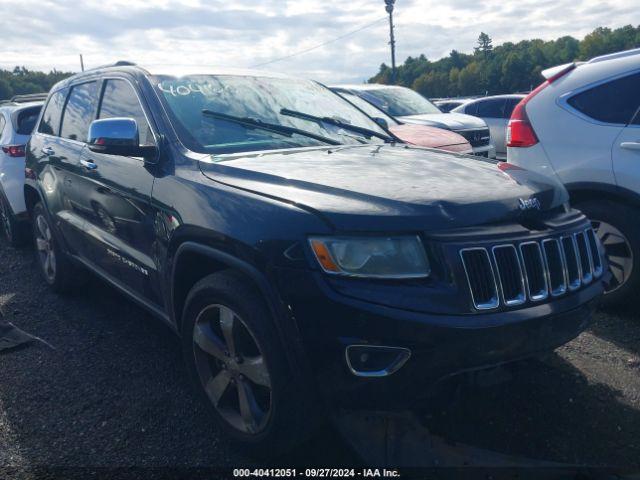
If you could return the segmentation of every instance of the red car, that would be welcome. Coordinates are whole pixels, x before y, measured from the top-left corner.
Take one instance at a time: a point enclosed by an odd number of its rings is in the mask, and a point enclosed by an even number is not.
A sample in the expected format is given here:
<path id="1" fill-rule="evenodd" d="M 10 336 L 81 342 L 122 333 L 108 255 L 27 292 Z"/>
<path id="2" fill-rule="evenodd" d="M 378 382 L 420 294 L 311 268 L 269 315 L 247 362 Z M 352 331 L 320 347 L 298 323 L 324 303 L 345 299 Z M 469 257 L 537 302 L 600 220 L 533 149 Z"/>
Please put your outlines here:
<path id="1" fill-rule="evenodd" d="M 452 131 L 424 125 L 412 124 L 402 124 L 382 111 L 356 95 L 342 91 L 337 93 L 363 111 L 379 123 L 385 123 L 385 127 L 401 140 L 409 144 L 424 147 L 434 148 L 457 153 L 472 154 L 473 150 L 471 144 L 461 135 Z"/>

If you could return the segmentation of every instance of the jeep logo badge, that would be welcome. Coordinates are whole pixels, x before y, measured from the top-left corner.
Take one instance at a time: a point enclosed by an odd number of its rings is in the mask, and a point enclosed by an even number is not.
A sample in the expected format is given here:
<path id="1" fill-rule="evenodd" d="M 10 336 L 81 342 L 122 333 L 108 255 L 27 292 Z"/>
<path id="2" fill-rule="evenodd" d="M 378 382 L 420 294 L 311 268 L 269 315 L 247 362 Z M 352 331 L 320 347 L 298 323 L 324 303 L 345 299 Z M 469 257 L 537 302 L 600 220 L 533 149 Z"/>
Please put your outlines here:
<path id="1" fill-rule="evenodd" d="M 519 204 L 519 208 L 521 211 L 525 211 L 534 209 L 541 210 L 541 206 L 540 202 L 537 198 L 533 197 L 535 198 L 525 199 L 519 198 L 518 200 Z"/>

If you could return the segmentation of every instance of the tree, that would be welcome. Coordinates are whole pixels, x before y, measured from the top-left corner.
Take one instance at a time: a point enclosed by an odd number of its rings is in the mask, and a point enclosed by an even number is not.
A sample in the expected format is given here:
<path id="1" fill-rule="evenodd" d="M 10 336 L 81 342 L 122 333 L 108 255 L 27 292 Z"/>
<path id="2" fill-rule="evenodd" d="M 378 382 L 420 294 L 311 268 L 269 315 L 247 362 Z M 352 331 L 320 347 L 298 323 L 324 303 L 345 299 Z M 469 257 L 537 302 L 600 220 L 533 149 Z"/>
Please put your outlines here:
<path id="1" fill-rule="evenodd" d="M 13 95 L 13 90 L 11 86 L 7 80 L 3 78 L 0 78 L 0 99 L 8 99 L 12 97 Z"/>
<path id="2" fill-rule="evenodd" d="M 605 28 L 597 28 L 580 41 L 570 36 L 564 36 L 555 40 L 545 41 L 539 39 L 525 40 L 515 43 L 507 42 L 494 47 L 491 38 L 483 31 L 478 38 L 478 43 L 473 55 L 454 50 L 447 56 L 435 61 L 428 61 L 424 55 L 417 57 L 409 57 L 403 65 L 398 66 L 398 80 L 401 85 L 410 86 L 424 94 L 433 97 L 482 94 L 498 94 L 529 90 L 542 82 L 540 72 L 547 68 L 581 59 L 586 60 L 595 56 L 633 48 L 640 47 L 640 26 L 627 25 L 617 29 Z M 376 83 L 390 83 L 390 68 L 383 64 L 378 73 L 368 81 Z"/>
<path id="3" fill-rule="evenodd" d="M 24 67 L 17 66 L 11 70 L 0 70 L 0 100 L 5 100 L 10 98 L 14 95 L 32 93 L 43 93 L 48 92 L 53 85 L 59 81 L 71 75 L 71 72 L 61 72 L 53 70 L 48 73 L 32 71 Z"/>
<path id="4" fill-rule="evenodd" d="M 475 53 L 482 55 L 486 59 L 490 55 L 493 50 L 492 40 L 488 34 L 481 32 L 478 38 L 478 46 L 474 48 Z"/>

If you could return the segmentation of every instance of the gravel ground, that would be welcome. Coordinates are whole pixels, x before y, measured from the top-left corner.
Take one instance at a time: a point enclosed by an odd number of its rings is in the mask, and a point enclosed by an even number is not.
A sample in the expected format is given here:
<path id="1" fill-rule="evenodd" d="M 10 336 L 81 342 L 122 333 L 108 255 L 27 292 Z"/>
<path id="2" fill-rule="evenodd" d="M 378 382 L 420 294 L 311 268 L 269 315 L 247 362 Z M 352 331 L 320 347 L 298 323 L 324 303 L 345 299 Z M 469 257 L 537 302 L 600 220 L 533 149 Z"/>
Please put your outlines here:
<path id="1" fill-rule="evenodd" d="M 0 243 L 0 310 L 7 321 L 47 341 L 53 348 L 38 344 L 0 354 L 0 467 L 13 466 L 228 466 L 250 465 L 254 462 L 231 450 L 220 438 L 203 408 L 193 399 L 181 363 L 179 348 L 175 336 L 162 324 L 97 280 L 92 280 L 77 294 L 63 298 L 50 293 L 38 274 L 29 249 L 15 250 Z M 578 464 L 640 467 L 640 322 L 634 314 L 598 314 L 594 327 L 541 362 L 530 362 L 517 368 L 512 381 L 491 387 L 465 387 L 448 407 L 434 409 L 424 416 L 428 428 L 445 438 L 488 449 L 533 458 Z M 292 464 L 333 466 L 358 461 L 333 430 L 325 430 L 309 445 L 278 461 L 279 465 Z"/>

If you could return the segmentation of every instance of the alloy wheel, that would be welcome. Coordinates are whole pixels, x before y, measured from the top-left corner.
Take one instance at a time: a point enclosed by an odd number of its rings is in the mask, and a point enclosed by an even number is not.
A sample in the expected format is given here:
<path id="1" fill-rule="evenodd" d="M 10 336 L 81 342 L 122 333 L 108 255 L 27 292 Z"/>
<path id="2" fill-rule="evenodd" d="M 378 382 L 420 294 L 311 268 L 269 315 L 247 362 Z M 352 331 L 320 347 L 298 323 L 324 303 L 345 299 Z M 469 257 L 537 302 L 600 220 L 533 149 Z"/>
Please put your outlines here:
<path id="1" fill-rule="evenodd" d="M 36 217 L 35 225 L 36 239 L 36 247 L 41 265 L 47 279 L 51 282 L 55 281 L 56 271 L 56 257 L 53 245 L 53 239 L 51 230 L 47 221 L 44 216 L 41 214 Z"/>
<path id="2" fill-rule="evenodd" d="M 217 304 L 208 306 L 201 311 L 197 317 L 193 332 L 193 347 L 196 368 L 202 385 L 209 399 L 219 414 L 229 425 L 245 434 L 255 435 L 264 429 L 269 419 L 272 405 L 272 394 L 270 374 L 261 349 L 250 329 L 237 313 L 227 306 Z"/>
<path id="3" fill-rule="evenodd" d="M 603 221 L 593 220 L 592 225 L 594 230 L 598 236 L 604 247 L 606 256 L 612 276 L 611 282 L 604 294 L 612 293 L 621 287 L 630 278 L 633 268 L 633 253 L 629 242 L 622 232 L 612 225 Z"/>

